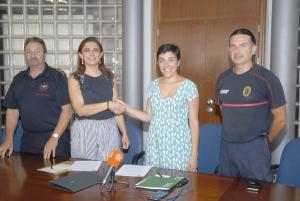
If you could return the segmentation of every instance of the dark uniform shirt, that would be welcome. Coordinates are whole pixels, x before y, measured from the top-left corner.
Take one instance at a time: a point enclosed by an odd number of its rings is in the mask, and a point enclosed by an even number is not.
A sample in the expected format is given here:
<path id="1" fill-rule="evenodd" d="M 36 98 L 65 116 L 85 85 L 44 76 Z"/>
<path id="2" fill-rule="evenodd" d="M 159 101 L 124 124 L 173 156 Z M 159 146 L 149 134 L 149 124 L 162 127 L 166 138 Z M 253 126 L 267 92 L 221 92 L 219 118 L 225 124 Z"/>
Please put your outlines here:
<path id="1" fill-rule="evenodd" d="M 261 135 L 265 135 L 268 133 L 272 117 L 271 109 L 279 107 L 286 103 L 282 86 L 279 79 L 270 71 L 267 69 L 258 65 L 254 65 L 248 72 L 240 75 L 235 74 L 232 69 L 229 69 L 220 75 L 217 82 L 216 91 L 216 103 L 222 107 L 222 136 L 224 140 L 231 142 L 244 142 L 252 140 Z"/>
<path id="2" fill-rule="evenodd" d="M 34 79 L 29 75 L 29 69 L 21 72 L 15 76 L 12 83 L 9 88 L 4 101 L 4 105 L 8 108 L 13 109 L 18 109 L 23 126 L 24 132 L 22 143 L 24 144 L 25 140 L 33 146 L 38 146 L 35 144 L 39 143 L 40 148 L 42 149 L 52 133 L 56 126 L 61 112 L 61 106 L 65 105 L 70 103 L 67 87 L 67 78 L 58 71 L 52 68 L 46 64 L 44 71 Z M 61 137 L 68 141 L 68 137 L 66 134 Z M 37 139 L 41 137 L 44 139 Z M 21 149 L 22 151 L 22 144 Z"/>

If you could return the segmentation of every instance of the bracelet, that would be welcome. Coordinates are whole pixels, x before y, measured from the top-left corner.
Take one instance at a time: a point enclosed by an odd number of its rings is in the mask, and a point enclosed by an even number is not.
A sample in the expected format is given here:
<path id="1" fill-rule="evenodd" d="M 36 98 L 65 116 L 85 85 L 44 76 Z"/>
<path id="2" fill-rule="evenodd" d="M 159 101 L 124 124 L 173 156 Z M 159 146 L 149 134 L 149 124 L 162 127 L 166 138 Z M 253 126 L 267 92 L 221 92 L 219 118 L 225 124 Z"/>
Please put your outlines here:
<path id="1" fill-rule="evenodd" d="M 107 101 L 107 110 L 109 110 L 109 101 Z"/>
<path id="2" fill-rule="evenodd" d="M 53 132 L 52 137 L 57 139 L 59 136 L 59 134 L 58 133 L 54 133 Z"/>

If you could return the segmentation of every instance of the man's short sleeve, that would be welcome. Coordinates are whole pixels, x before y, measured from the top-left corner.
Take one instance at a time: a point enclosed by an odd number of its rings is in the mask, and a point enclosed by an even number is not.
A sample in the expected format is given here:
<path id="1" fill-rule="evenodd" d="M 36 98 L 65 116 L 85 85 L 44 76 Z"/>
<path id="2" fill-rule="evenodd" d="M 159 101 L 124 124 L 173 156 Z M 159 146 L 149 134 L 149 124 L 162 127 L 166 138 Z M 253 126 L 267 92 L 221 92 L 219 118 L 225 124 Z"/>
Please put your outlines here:
<path id="1" fill-rule="evenodd" d="M 276 76 L 272 73 L 270 73 L 267 78 L 268 80 L 268 87 L 269 89 L 267 93 L 268 97 L 271 107 L 272 108 L 276 108 L 286 104 L 286 102 L 283 88 L 281 83 L 278 77 Z"/>
<path id="2" fill-rule="evenodd" d="M 9 88 L 4 100 L 4 104 L 7 108 L 14 109 L 18 109 L 18 105 L 17 102 L 15 95 L 15 89 L 17 81 L 15 79 L 15 77 Z"/>
<path id="3" fill-rule="evenodd" d="M 68 93 L 67 78 L 65 76 L 61 75 L 59 75 L 56 82 L 57 86 L 56 85 L 57 89 L 57 101 L 58 105 L 62 106 L 68 104 L 70 104 L 69 94 Z"/>
<path id="4" fill-rule="evenodd" d="M 218 105 L 220 105 L 220 99 L 219 95 L 220 89 L 220 76 L 219 76 L 216 83 L 215 92 L 215 103 Z"/>

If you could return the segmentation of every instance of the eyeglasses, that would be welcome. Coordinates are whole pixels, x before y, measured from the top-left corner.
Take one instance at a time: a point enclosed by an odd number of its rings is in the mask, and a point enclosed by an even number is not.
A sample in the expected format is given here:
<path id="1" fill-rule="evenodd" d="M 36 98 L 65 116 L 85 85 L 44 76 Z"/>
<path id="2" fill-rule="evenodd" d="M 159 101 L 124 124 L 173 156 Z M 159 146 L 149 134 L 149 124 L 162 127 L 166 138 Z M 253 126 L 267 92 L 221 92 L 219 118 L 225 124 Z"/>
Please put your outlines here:
<path id="1" fill-rule="evenodd" d="M 163 65 L 167 64 L 172 65 L 177 64 L 178 61 L 177 58 L 173 57 L 166 59 L 159 59 L 158 62 L 159 65 Z"/>
<path id="2" fill-rule="evenodd" d="M 90 49 L 86 48 L 88 49 L 84 49 L 81 51 L 85 54 L 93 54 L 91 53 L 96 54 L 100 54 L 101 53 L 100 49 Z"/>

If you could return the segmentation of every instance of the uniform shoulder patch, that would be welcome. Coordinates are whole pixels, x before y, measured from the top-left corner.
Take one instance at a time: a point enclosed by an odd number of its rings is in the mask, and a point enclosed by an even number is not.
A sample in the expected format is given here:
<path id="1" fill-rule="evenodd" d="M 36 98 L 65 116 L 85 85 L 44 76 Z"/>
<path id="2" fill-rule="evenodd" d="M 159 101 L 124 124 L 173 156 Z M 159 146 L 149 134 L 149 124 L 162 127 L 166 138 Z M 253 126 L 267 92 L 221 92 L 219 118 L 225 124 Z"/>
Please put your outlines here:
<path id="1" fill-rule="evenodd" d="M 65 77 L 67 77 L 66 73 L 60 68 L 56 68 L 55 70 L 56 70 L 60 73 Z"/>

